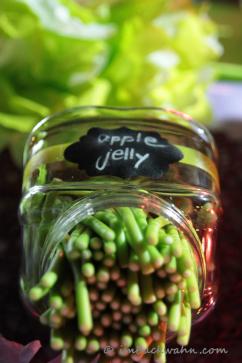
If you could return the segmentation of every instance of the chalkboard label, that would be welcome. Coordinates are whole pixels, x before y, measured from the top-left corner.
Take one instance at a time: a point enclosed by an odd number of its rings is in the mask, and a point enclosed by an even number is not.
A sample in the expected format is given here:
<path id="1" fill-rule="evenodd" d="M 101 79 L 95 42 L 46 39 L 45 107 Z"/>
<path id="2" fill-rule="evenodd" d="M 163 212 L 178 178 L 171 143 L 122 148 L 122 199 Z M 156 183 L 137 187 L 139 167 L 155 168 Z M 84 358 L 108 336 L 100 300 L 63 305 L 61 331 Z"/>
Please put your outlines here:
<path id="1" fill-rule="evenodd" d="M 156 179 L 162 177 L 169 167 L 169 164 L 177 162 L 183 158 L 182 152 L 176 147 L 163 138 L 157 132 L 141 131 L 132 130 L 125 127 L 114 129 L 91 128 L 86 135 L 81 137 L 79 141 L 74 143 L 67 147 L 64 153 L 65 159 L 78 164 L 80 169 L 84 169 L 89 176 L 108 175 L 116 176 L 124 178 L 128 178 L 140 176 L 146 176 Z"/>

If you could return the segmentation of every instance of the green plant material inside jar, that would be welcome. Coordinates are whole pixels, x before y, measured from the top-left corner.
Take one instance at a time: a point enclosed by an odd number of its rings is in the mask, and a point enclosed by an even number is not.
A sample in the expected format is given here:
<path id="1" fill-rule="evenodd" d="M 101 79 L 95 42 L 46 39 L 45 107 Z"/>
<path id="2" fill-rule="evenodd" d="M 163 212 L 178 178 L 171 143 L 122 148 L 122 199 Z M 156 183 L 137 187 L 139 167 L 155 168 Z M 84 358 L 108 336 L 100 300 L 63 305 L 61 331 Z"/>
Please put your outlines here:
<path id="1" fill-rule="evenodd" d="M 185 235 L 167 218 L 148 213 L 142 208 L 119 206 L 118 207 L 100 210 L 85 218 L 69 231 L 60 244 L 50 267 L 41 277 L 38 284 L 29 290 L 29 298 L 34 302 L 46 299 L 48 308 L 40 315 L 40 321 L 51 328 L 51 347 L 56 350 L 62 350 L 62 363 L 70 363 L 85 355 L 94 357 L 96 353 L 104 352 L 104 361 L 111 358 L 113 362 L 124 361 L 126 356 L 133 361 L 146 362 L 152 352 L 156 363 L 166 362 L 165 349 L 167 334 L 175 334 L 178 344 L 185 346 L 189 343 L 193 309 L 197 309 L 201 306 L 196 258 Z"/>

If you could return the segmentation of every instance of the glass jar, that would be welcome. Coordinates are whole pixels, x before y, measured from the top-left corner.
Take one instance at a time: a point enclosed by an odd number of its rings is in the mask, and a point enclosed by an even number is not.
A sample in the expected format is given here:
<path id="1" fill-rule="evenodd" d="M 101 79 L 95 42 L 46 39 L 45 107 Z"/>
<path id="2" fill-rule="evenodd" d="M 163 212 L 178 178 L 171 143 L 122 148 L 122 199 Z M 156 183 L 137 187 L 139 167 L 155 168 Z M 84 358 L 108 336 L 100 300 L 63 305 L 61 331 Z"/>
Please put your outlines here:
<path id="1" fill-rule="evenodd" d="M 56 265 L 57 256 L 63 258 L 60 248 L 71 236 L 76 227 L 90 226 L 92 216 L 103 216 L 104 211 L 115 211 L 125 219 L 125 213 L 133 212 L 132 218 L 137 217 L 135 211 L 142 211 L 146 213 L 148 223 L 160 216 L 171 224 L 164 227 L 166 232 L 172 228 L 188 243 L 195 267 L 201 302 L 193 311 L 192 324 L 204 318 L 215 305 L 217 293 L 217 280 L 215 254 L 217 225 L 220 209 L 218 176 L 216 166 L 217 154 L 213 139 L 205 127 L 195 122 L 188 116 L 176 111 L 157 108 L 108 108 L 91 106 L 72 109 L 44 119 L 31 132 L 25 147 L 24 160 L 23 194 L 20 209 L 21 220 L 23 227 L 23 249 L 24 253 L 21 283 L 23 293 L 34 313 L 42 316 L 42 322 L 46 323 L 47 319 L 43 313 L 49 311 L 49 292 L 41 278 Z M 70 267 L 62 259 L 58 265 L 58 274 L 62 277 L 53 289 L 58 290 L 60 282 L 70 275 Z M 41 299 L 33 298 L 33 289 L 46 289 Z M 131 230 L 125 224 L 130 244 L 129 253 L 133 253 Z M 143 246 L 149 242 L 146 224 L 143 233 L 147 238 L 142 241 Z M 118 286 L 126 291 L 124 278 L 120 278 Z M 144 267 L 143 280 L 154 273 L 145 272 Z M 73 260 L 77 261 L 81 254 L 72 254 Z M 99 259 L 94 260 L 98 265 L 103 257 L 99 253 Z M 139 246 L 134 246 L 134 250 L 139 256 Z M 114 270 L 116 260 L 108 266 Z M 98 256 L 93 246 L 92 256 Z M 79 268 L 85 263 L 82 256 Z M 175 281 L 175 270 L 170 272 Z M 93 313 L 97 302 L 92 302 Z M 150 244 L 156 246 L 156 242 L 151 239 Z M 129 269 L 129 262 L 123 269 Z M 171 330 L 167 337 L 174 335 Z"/>

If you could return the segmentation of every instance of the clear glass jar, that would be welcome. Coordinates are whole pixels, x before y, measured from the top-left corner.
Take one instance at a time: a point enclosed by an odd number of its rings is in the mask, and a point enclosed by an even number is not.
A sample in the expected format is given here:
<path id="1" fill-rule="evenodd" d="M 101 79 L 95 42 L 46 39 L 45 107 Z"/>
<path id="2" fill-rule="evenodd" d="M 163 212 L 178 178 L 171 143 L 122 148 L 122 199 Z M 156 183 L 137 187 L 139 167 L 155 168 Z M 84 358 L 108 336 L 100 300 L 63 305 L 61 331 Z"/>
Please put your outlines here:
<path id="1" fill-rule="evenodd" d="M 30 290 L 36 285 L 44 274 L 51 268 L 59 247 L 70 231 L 89 216 L 101 211 L 115 209 L 120 207 L 139 208 L 145 211 L 150 217 L 159 216 L 167 218 L 187 240 L 190 246 L 196 266 L 201 299 L 201 306 L 193 311 L 193 323 L 203 319 L 215 305 L 217 293 L 217 279 L 215 254 L 217 225 L 220 212 L 219 183 L 216 166 L 217 154 L 213 139 L 207 129 L 195 122 L 188 116 L 176 111 L 157 108 L 108 108 L 91 106 L 73 109 L 44 119 L 34 128 L 27 141 L 24 156 L 23 195 L 20 208 L 21 221 L 23 226 L 23 248 L 24 254 L 21 284 L 24 296 L 28 298 Z M 38 314 L 42 314 L 49 306 L 45 298 L 30 304 L 31 309 Z"/>

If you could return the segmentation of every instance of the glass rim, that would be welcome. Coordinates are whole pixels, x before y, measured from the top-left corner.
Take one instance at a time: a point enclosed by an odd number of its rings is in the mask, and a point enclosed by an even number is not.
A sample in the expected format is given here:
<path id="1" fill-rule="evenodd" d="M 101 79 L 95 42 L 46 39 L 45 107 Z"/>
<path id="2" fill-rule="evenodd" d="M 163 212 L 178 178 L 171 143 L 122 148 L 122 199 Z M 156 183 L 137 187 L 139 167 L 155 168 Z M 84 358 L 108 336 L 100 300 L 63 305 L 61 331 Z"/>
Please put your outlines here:
<path id="1" fill-rule="evenodd" d="M 38 122 L 33 128 L 30 134 L 30 138 L 35 134 L 42 131 L 48 132 L 48 123 L 51 127 L 57 127 L 71 120 L 78 120 L 103 116 L 103 118 L 118 119 L 124 119 L 129 116 L 131 119 L 138 118 L 149 121 L 148 118 L 153 118 L 159 120 L 163 120 L 171 123 L 176 121 L 178 125 L 192 131 L 199 136 L 213 147 L 214 143 L 213 137 L 206 127 L 196 120 L 184 112 L 178 111 L 172 108 L 168 108 L 149 106 L 138 106 L 130 107 L 90 105 L 84 105 L 66 109 L 55 113 L 51 115 L 47 116 Z"/>
<path id="2" fill-rule="evenodd" d="M 201 270 L 202 283 L 200 288 L 201 294 L 203 294 L 206 282 L 206 270 L 205 257 L 203 251 L 201 240 L 197 234 L 195 229 L 185 215 L 181 211 L 181 210 L 161 197 L 149 192 L 145 192 L 136 188 L 130 188 L 117 190 L 99 191 L 88 196 L 74 201 L 71 207 L 70 207 L 57 219 L 47 235 L 43 248 L 43 253 L 41 257 L 41 263 L 40 268 L 43 272 L 48 269 L 48 263 L 54 256 L 59 245 L 63 240 L 64 236 L 77 224 L 81 222 L 84 218 L 97 212 L 97 211 L 109 208 L 114 208 L 118 206 L 141 207 L 148 212 L 158 215 L 163 215 L 170 220 L 177 227 L 183 232 L 188 239 L 194 252 L 199 260 L 199 263 Z"/>

